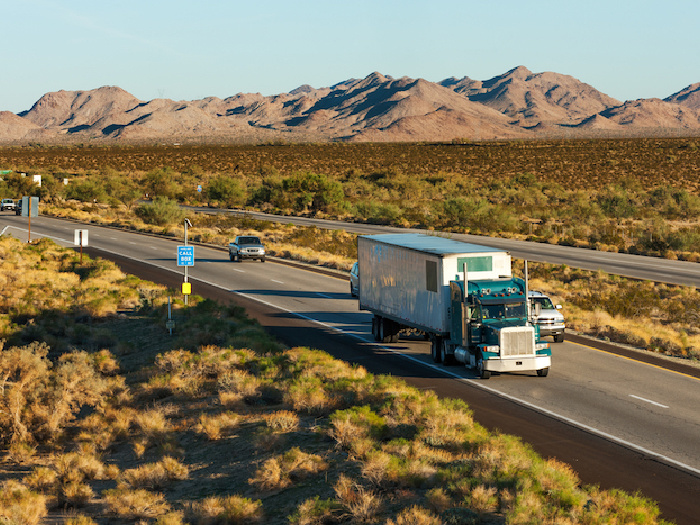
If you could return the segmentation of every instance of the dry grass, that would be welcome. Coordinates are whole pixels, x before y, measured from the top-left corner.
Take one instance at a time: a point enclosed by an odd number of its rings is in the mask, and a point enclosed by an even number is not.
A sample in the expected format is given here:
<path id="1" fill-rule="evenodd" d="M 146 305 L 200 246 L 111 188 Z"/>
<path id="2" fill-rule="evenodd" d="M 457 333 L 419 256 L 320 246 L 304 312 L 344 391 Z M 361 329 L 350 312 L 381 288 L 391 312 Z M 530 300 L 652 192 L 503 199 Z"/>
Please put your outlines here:
<path id="1" fill-rule="evenodd" d="M 366 488 L 359 483 L 341 473 L 334 487 L 335 494 L 338 502 L 352 520 L 359 522 L 365 522 L 373 520 L 379 511 L 382 504 L 382 497 L 374 491 Z"/>
<path id="2" fill-rule="evenodd" d="M 395 520 L 390 518 L 386 523 L 386 525 L 442 525 L 443 521 L 437 516 L 432 513 L 428 510 L 417 506 L 413 506 L 402 511 L 396 516 Z"/>
<path id="3" fill-rule="evenodd" d="M 300 418 L 297 413 L 287 410 L 279 410 L 263 416 L 267 426 L 274 431 L 283 432 L 291 432 L 295 431 L 299 428 Z"/>
<path id="4" fill-rule="evenodd" d="M 122 472 L 118 479 L 118 486 L 124 488 L 142 488 L 150 490 L 161 489 L 176 481 L 180 481 L 188 479 L 189 475 L 189 467 L 174 458 L 165 456 L 160 462 L 145 464 L 133 469 L 129 469 Z"/>
<path id="5" fill-rule="evenodd" d="M 303 452 L 299 448 L 295 447 L 284 454 L 265 461 L 261 468 L 257 469 L 254 476 L 247 481 L 263 490 L 283 489 L 289 487 L 295 482 L 302 480 L 312 475 L 316 475 L 328 468 L 328 464 L 322 457 L 317 454 Z"/>
<path id="6" fill-rule="evenodd" d="M 203 414 L 201 415 L 197 427 L 197 431 L 203 433 L 211 440 L 218 440 L 222 438 L 223 432 L 227 432 L 235 428 L 241 419 L 241 415 L 231 412 L 227 412 L 215 415 Z"/>
<path id="7" fill-rule="evenodd" d="M 144 489 L 108 489 L 103 495 L 108 511 L 114 515 L 128 519 L 145 519 L 154 518 L 166 514 L 170 509 L 162 494 L 154 493 Z"/>
<path id="8" fill-rule="evenodd" d="M 190 511 L 192 522 L 203 525 L 210 525 L 224 523 L 235 525 L 246 525 L 261 522 L 264 516 L 262 504 L 260 500 L 254 500 L 236 495 L 231 496 L 217 497 L 210 497 L 193 504 Z"/>

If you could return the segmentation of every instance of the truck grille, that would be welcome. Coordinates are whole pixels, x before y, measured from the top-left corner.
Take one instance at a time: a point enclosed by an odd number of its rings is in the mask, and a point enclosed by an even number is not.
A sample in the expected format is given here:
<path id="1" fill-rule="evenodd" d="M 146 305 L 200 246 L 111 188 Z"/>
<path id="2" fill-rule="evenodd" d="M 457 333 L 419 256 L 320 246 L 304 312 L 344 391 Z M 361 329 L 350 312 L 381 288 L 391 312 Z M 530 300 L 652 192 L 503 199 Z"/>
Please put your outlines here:
<path id="1" fill-rule="evenodd" d="M 528 325 L 521 327 L 506 327 L 501 329 L 500 334 L 500 349 L 502 357 L 513 356 L 535 355 L 534 336 L 534 329 Z"/>

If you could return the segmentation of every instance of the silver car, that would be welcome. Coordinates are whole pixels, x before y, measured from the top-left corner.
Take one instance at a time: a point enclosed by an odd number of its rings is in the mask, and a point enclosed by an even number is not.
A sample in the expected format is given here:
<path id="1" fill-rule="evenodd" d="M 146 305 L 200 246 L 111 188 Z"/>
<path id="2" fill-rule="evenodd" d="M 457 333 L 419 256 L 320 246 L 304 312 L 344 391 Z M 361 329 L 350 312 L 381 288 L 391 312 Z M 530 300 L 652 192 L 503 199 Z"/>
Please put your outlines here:
<path id="1" fill-rule="evenodd" d="M 359 271 L 358 264 L 359 263 L 355 262 L 352 267 L 350 274 L 350 292 L 352 297 L 358 297 L 359 291 Z"/>
<path id="2" fill-rule="evenodd" d="M 553 336 L 554 342 L 564 342 L 565 327 L 564 317 L 561 311 L 562 305 L 554 305 L 552 301 L 547 295 L 542 292 L 536 291 L 529 291 L 528 296 L 531 306 L 531 321 L 540 327 L 540 337 Z"/>
<path id="3" fill-rule="evenodd" d="M 244 259 L 258 259 L 263 262 L 265 262 L 265 249 L 259 237 L 246 235 L 244 236 L 237 236 L 234 242 L 230 243 L 228 247 L 230 259 L 231 261 L 238 262 Z"/>

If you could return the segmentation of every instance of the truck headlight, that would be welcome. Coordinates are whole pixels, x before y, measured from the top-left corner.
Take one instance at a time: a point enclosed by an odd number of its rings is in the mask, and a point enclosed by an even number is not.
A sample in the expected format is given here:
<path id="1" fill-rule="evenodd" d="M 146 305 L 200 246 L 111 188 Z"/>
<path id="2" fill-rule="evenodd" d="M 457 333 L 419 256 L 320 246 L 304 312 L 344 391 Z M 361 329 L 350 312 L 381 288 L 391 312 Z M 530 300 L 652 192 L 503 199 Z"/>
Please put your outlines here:
<path id="1" fill-rule="evenodd" d="M 550 348 L 550 344 L 545 342 L 543 343 L 536 343 L 535 348 L 537 351 L 549 349 Z"/>
<path id="2" fill-rule="evenodd" d="M 494 353 L 499 353 L 500 351 L 500 346 L 496 345 L 487 345 L 482 347 L 482 351 Z"/>

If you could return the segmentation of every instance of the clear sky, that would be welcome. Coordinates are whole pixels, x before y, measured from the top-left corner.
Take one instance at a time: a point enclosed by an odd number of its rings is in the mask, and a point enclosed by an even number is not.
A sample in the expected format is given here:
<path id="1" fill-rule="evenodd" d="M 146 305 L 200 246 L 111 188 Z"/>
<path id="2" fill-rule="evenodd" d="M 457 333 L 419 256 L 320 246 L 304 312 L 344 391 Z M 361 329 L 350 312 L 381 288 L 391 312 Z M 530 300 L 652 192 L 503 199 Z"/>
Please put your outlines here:
<path id="1" fill-rule="evenodd" d="M 116 84 L 143 101 L 161 98 L 192 100 L 213 96 L 223 98 L 243 92 L 259 92 L 266 96 L 290 91 L 304 83 L 320 89 L 350 78 L 361 78 L 375 71 L 398 78 L 405 76 L 437 81 L 454 76 L 486 80 L 521 65 L 535 72 L 552 71 L 574 77 L 619 100 L 668 96 L 700 80 L 700 3 L 696 0 L 481 0 L 403 0 L 284 0 L 190 0 L 0 0 L 2 27 L 0 110 L 26 111 L 46 92 L 65 90 L 83 91 Z"/>

